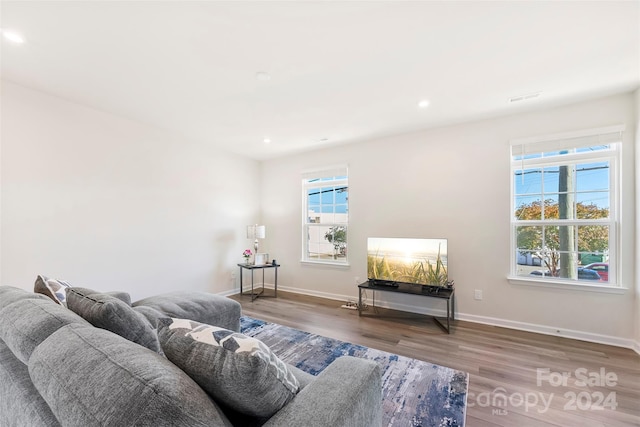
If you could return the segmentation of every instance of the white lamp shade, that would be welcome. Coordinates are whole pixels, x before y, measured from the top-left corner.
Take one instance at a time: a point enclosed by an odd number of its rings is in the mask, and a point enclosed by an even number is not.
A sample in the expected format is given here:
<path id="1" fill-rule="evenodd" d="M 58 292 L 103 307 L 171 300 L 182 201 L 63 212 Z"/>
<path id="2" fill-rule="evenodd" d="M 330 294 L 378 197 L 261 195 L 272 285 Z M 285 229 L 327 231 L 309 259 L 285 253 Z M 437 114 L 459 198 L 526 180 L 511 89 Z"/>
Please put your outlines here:
<path id="1" fill-rule="evenodd" d="M 264 239 L 266 235 L 266 227 L 263 225 L 251 225 L 247 226 L 247 238 L 250 239 Z"/>

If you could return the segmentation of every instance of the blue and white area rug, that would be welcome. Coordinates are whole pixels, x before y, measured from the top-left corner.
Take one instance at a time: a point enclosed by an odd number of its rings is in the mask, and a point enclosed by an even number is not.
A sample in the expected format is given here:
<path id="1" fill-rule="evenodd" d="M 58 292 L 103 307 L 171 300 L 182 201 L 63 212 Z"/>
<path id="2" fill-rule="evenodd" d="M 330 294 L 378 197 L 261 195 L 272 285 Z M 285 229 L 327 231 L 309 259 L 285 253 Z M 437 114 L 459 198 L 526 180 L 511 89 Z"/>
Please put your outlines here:
<path id="1" fill-rule="evenodd" d="M 383 425 L 398 427 L 431 427 L 464 426 L 468 385 L 468 373 L 398 355 L 305 332 L 284 326 L 246 317 L 241 317 L 241 328 L 243 333 L 261 340 L 268 346 L 284 361 L 314 375 L 319 373 L 338 357 L 346 355 L 370 359 L 379 363 L 382 368 L 383 402 Z"/>

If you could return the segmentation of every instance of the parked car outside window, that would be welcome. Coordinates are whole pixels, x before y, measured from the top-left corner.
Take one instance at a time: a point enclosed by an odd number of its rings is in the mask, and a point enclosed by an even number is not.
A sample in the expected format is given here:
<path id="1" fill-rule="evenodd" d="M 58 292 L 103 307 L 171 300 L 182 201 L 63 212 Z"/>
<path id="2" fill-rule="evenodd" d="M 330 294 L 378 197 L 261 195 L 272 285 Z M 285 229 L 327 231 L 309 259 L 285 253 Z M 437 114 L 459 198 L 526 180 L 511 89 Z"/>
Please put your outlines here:
<path id="1" fill-rule="evenodd" d="M 609 268 L 608 263 L 592 263 L 585 266 L 583 267 L 586 269 L 594 270 L 598 273 L 602 280 L 607 282 L 609 281 L 608 274 L 608 270 Z"/>
<path id="2" fill-rule="evenodd" d="M 598 281 L 603 280 L 597 271 L 585 268 L 586 267 L 580 267 L 577 269 L 578 275 L 578 280 L 591 280 Z M 530 273 L 530 275 L 552 277 L 557 277 L 559 270 L 556 270 L 556 276 L 552 275 L 549 270 L 541 271 L 543 270 L 535 270 Z"/>

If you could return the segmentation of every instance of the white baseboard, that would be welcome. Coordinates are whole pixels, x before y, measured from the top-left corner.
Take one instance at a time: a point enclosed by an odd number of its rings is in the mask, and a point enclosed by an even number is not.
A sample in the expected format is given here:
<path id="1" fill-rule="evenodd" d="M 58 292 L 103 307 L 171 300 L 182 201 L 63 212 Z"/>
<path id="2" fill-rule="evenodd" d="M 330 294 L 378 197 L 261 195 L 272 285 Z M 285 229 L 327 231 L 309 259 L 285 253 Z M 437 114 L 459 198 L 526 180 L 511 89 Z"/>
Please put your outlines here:
<path id="1" fill-rule="evenodd" d="M 640 355 L 640 343 L 634 340 L 582 331 L 561 328 L 497 318 L 461 313 L 456 311 L 455 319 L 500 327 L 568 338 L 632 349 Z M 415 313 L 441 317 L 446 316 L 446 309 L 433 309 L 425 307 L 384 301 L 376 301 L 376 307 L 386 308 Z M 350 296 L 284 286 L 279 286 L 278 289 L 283 291 L 300 294 L 319 297 L 339 301 L 357 301 L 357 297 Z M 228 291 L 228 295 L 238 293 L 239 289 Z M 272 284 L 266 283 L 265 288 L 273 288 Z"/>
<path id="2" fill-rule="evenodd" d="M 235 295 L 239 293 L 239 288 L 235 288 L 230 290 L 220 292 L 216 292 L 216 295 L 224 296 L 227 297 L 233 295 Z"/>
<path id="3" fill-rule="evenodd" d="M 575 330 L 553 327 L 549 326 L 509 320 L 482 316 L 471 315 L 462 313 L 457 315 L 457 319 L 478 323 L 507 328 L 573 339 L 590 342 L 604 344 L 613 346 L 634 349 L 633 340 L 617 337 Z"/>
<path id="4" fill-rule="evenodd" d="M 283 286 L 279 286 L 278 289 L 287 292 L 300 294 L 304 295 L 320 297 L 322 298 L 340 301 L 354 301 L 358 299 L 351 296 L 343 295 L 333 294 L 322 292 Z M 238 294 L 240 291 L 239 287 L 228 291 L 219 292 L 218 295 L 227 296 Z M 274 289 L 274 284 L 269 283 L 265 283 L 265 289 Z M 262 283 L 253 285 L 256 289 L 262 287 Z M 243 292 L 247 292 L 247 288 L 243 288 Z"/>
<path id="5" fill-rule="evenodd" d="M 353 301 L 358 299 L 352 296 L 329 293 L 319 291 L 303 289 L 279 286 L 279 289 L 288 292 L 318 297 L 339 301 Z M 266 284 L 266 287 L 273 287 L 272 285 Z"/>

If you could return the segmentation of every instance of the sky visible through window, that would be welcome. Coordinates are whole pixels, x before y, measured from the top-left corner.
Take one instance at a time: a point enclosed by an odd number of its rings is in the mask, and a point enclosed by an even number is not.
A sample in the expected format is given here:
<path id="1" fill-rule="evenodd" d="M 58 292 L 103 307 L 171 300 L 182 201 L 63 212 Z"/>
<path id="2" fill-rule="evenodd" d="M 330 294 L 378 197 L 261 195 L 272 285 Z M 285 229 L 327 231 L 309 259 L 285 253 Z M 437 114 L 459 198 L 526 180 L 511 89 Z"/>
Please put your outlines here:
<path id="1" fill-rule="evenodd" d="M 536 201 L 540 201 L 543 195 L 545 200 L 551 199 L 557 202 L 558 198 L 559 178 L 559 166 L 527 168 L 514 171 L 514 182 L 516 198 L 516 208 Z M 593 204 L 600 208 L 609 208 L 609 162 L 582 163 L 575 166 L 575 177 L 576 183 L 574 187 L 576 194 L 576 203 L 581 203 L 585 205 Z"/>
<path id="2" fill-rule="evenodd" d="M 514 155 L 514 161 L 520 161 L 524 163 L 522 168 L 514 170 L 515 208 L 535 202 L 545 200 L 553 200 L 554 204 L 558 202 L 560 167 L 554 166 L 526 167 L 527 160 L 544 158 L 552 160 L 556 160 L 566 154 L 573 153 L 579 153 L 610 150 L 610 145 L 597 145 L 593 146 L 561 151 L 536 152 L 523 155 Z M 609 209 L 610 200 L 609 165 L 608 160 L 598 162 L 591 162 L 579 163 L 575 165 L 575 170 L 573 191 L 575 192 L 575 202 L 585 205 L 594 205 L 601 209 Z"/>
<path id="3" fill-rule="evenodd" d="M 308 204 L 309 210 L 318 213 L 347 213 L 348 207 L 348 195 L 347 186 L 343 185 L 333 186 L 328 185 L 327 187 L 320 187 L 308 189 Z M 346 179 L 346 177 L 332 177 L 308 181 L 311 182 L 331 181 L 337 179 Z"/>

